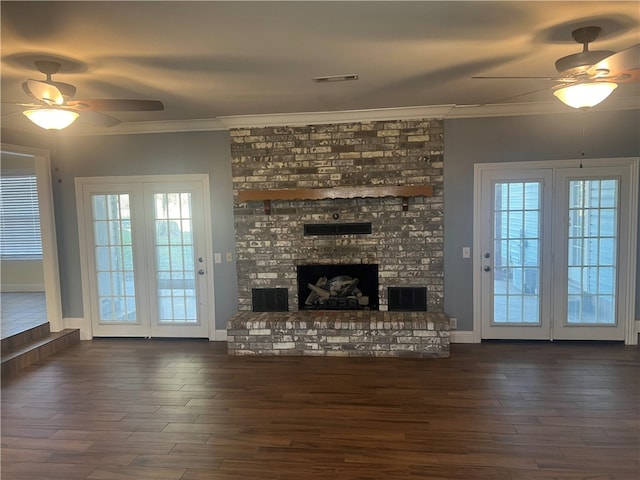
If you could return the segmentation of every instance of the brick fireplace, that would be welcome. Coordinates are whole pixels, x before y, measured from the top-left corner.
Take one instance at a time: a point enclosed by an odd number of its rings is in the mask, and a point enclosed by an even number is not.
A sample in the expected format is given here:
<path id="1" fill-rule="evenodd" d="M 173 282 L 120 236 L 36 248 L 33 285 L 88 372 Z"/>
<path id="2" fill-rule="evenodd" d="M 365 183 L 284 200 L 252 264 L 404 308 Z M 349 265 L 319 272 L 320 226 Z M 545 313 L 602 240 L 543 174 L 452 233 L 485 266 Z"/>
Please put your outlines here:
<path id="1" fill-rule="evenodd" d="M 294 332 L 273 334 L 293 341 L 268 341 L 264 328 L 247 328 L 259 316 L 261 322 L 304 322 L 304 331 L 310 331 L 308 321 L 354 322 L 356 313 L 340 312 L 329 318 L 325 312 L 309 312 L 299 307 L 305 303 L 297 280 L 301 267 L 323 265 L 375 265 L 377 270 L 375 305 L 358 314 L 359 324 L 353 342 L 341 340 L 339 348 L 329 348 L 324 354 L 364 351 L 364 346 L 382 330 L 371 330 L 368 339 L 361 322 L 388 327 L 391 314 L 404 339 L 414 334 L 409 322 L 415 320 L 417 336 L 435 353 L 434 344 L 441 343 L 442 356 L 448 356 L 448 324 L 443 306 L 443 121 L 430 119 L 407 121 L 385 121 L 293 127 L 269 127 L 231 130 L 232 170 L 236 200 L 234 209 L 239 297 L 239 315 L 229 322 L 229 351 L 233 354 L 249 354 L 249 330 L 259 331 L 261 346 L 287 343 L 283 351 L 303 353 L 303 343 L 312 344 L 308 336 L 296 344 Z M 387 312 L 389 287 L 425 287 L 427 312 Z M 257 289 L 286 289 L 287 312 L 252 313 L 252 292 Z M 259 192 L 267 199 L 269 192 L 310 192 L 346 192 L 352 198 L 289 198 L 282 200 L 274 193 L 272 201 L 239 201 L 244 192 Z M 415 187 L 431 185 L 430 195 L 401 193 L 397 196 L 385 187 Z M 369 225 L 368 230 L 349 233 L 350 224 Z M 326 228 L 337 227 L 336 233 L 323 234 L 315 228 L 319 223 Z M 278 354 L 273 348 L 251 353 Z M 399 342 L 393 335 L 388 339 L 391 344 Z M 420 332 L 420 324 L 429 335 Z M 417 342 L 409 350 L 415 353 Z"/>

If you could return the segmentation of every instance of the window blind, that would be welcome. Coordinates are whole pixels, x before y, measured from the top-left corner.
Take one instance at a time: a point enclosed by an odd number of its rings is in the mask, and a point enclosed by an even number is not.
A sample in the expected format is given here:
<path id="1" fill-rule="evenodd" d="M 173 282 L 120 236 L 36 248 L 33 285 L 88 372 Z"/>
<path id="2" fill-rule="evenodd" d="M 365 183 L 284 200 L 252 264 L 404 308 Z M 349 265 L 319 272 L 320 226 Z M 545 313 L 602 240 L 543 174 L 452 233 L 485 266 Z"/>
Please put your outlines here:
<path id="1" fill-rule="evenodd" d="M 35 174 L 25 174 L 7 175 L 3 172 L 0 182 L 0 258 L 5 259 L 42 259 L 42 247 L 36 177 Z"/>

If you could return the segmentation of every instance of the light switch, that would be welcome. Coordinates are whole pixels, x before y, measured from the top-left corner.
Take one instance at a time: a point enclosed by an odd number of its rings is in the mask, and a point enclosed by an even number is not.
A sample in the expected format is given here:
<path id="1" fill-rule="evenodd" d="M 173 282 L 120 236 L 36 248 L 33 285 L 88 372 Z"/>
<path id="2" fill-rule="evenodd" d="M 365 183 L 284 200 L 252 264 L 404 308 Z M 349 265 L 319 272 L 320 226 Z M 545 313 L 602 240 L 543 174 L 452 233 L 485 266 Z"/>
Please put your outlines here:
<path id="1" fill-rule="evenodd" d="M 226 255 L 226 261 L 228 262 L 232 262 L 233 260 L 233 254 L 231 252 L 227 252 Z"/>
<path id="2" fill-rule="evenodd" d="M 470 247 L 463 247 L 462 252 L 463 259 L 464 258 L 471 258 L 471 251 Z"/>
<path id="3" fill-rule="evenodd" d="M 221 263 L 222 261 L 221 253 L 214 253 L 214 262 L 217 263 Z"/>

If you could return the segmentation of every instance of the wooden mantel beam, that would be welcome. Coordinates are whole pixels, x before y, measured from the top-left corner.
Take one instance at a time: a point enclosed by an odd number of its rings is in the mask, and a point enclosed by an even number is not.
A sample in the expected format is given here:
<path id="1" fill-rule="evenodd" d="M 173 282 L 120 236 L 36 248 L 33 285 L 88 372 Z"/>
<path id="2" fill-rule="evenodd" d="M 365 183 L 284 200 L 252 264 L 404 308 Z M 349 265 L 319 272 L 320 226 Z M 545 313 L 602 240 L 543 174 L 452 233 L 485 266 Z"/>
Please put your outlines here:
<path id="1" fill-rule="evenodd" d="M 418 186 L 371 186 L 349 187 L 317 188 L 250 190 L 242 190 L 238 192 L 238 202 L 273 200 L 310 200 L 333 199 L 367 198 L 398 197 L 433 196 L 433 185 L 420 185 Z"/>
<path id="2" fill-rule="evenodd" d="M 312 200 L 366 198 L 401 197 L 404 212 L 408 209 L 408 198 L 419 196 L 433 196 L 433 185 L 405 186 L 391 186 L 383 185 L 381 186 L 337 187 L 328 188 L 288 189 L 242 190 L 238 192 L 238 202 L 263 201 L 265 206 L 265 213 L 270 214 L 271 207 L 270 202 L 274 200 Z"/>

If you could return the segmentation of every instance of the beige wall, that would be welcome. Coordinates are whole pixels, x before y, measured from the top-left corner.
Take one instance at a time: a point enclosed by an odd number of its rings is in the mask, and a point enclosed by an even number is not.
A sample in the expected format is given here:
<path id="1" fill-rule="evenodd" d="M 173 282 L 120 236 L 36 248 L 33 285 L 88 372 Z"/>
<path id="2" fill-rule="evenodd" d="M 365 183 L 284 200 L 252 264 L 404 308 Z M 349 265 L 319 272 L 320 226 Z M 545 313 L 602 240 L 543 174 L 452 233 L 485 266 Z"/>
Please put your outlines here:
<path id="1" fill-rule="evenodd" d="M 0 263 L 1 292 L 21 292 L 44 291 L 44 283 L 43 266 L 41 260 L 5 260 Z"/>

